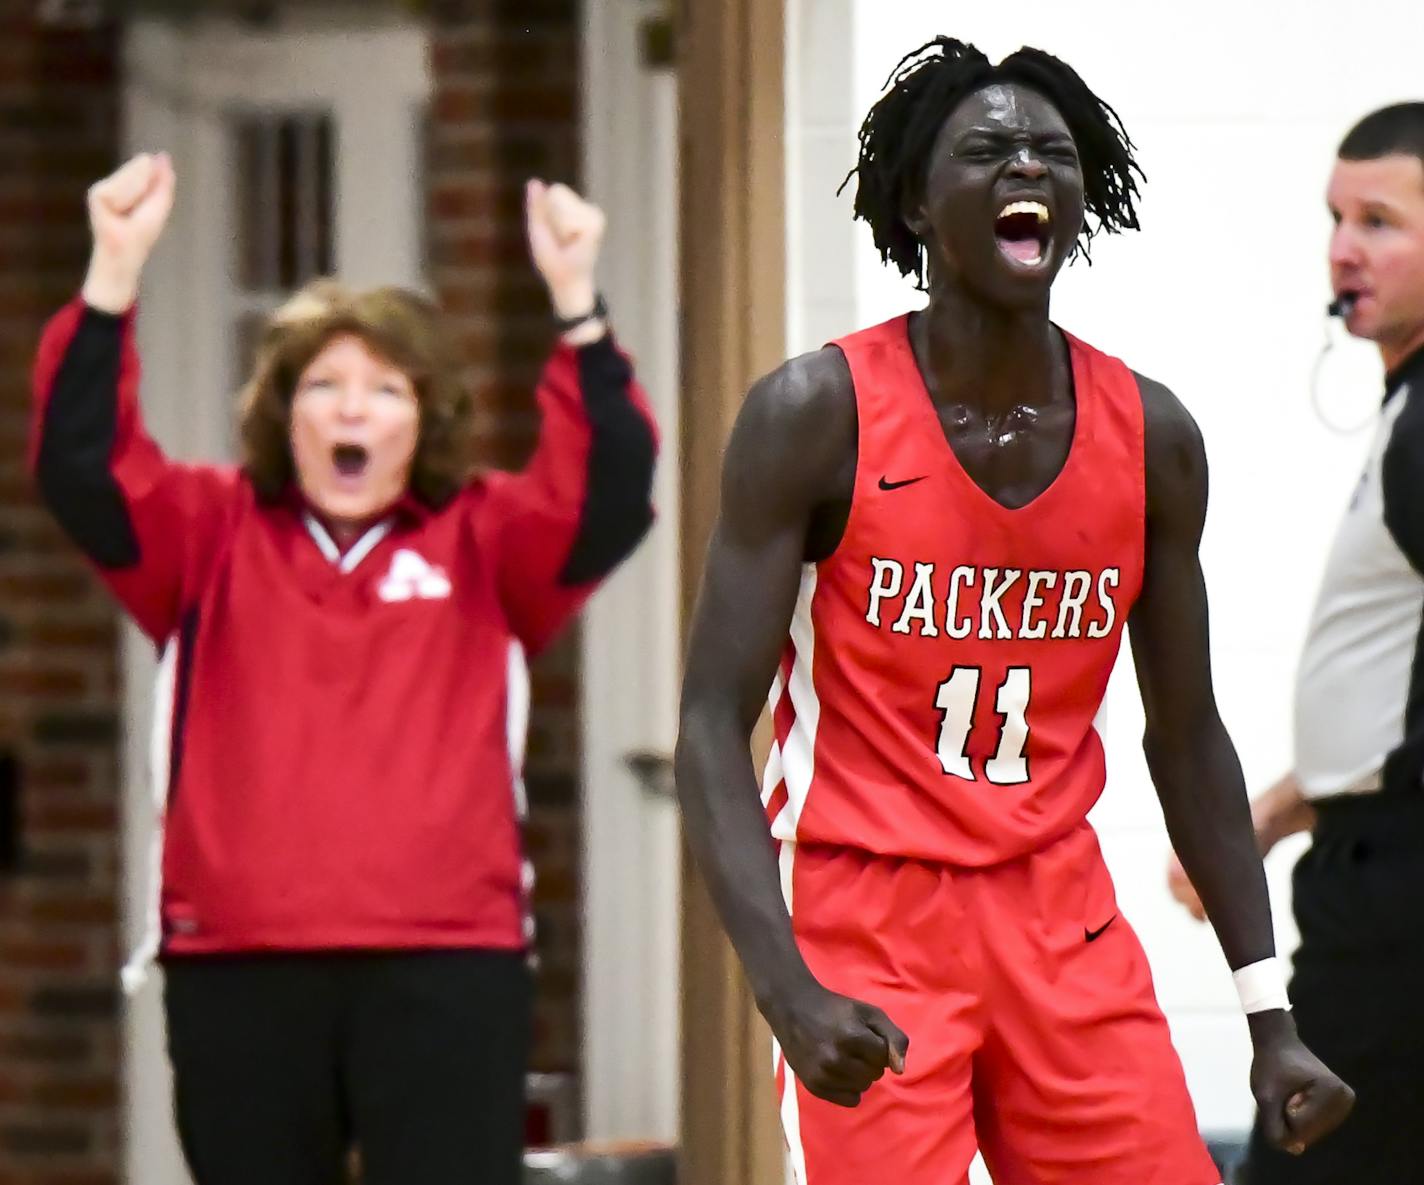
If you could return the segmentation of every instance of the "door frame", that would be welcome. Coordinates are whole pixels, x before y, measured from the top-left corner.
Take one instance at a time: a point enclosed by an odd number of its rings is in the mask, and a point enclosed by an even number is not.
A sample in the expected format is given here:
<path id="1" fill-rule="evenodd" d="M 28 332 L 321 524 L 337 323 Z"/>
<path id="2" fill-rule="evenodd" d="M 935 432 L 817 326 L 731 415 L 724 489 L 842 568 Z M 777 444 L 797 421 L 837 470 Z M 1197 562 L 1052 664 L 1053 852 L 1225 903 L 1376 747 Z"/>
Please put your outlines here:
<path id="1" fill-rule="evenodd" d="M 681 268 L 683 498 L 682 509 L 682 617 L 686 631 L 718 505 L 722 448 L 742 399 L 752 379 L 782 363 L 786 350 L 785 12 L 782 0 L 683 0 L 679 6 L 681 199 L 684 246 Z M 683 883 L 682 1172 L 699 1185 L 741 1185 L 785 1179 L 786 1162 L 773 1087 L 770 1036 L 692 862 L 685 857 Z"/>

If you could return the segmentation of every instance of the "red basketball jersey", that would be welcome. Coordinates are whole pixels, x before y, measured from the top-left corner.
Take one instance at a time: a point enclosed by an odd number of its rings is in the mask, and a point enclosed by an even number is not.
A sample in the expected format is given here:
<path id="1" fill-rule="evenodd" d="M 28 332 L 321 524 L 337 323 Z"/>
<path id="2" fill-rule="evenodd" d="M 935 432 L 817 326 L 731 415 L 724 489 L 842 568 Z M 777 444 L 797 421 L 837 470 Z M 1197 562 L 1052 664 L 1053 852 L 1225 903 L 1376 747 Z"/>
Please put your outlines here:
<path id="1" fill-rule="evenodd" d="M 882 854 L 974 867 L 995 864 L 1041 847 L 1078 826 L 1103 790 L 1104 752 L 1095 724 L 1128 614 L 1140 590 L 1144 563 L 1145 495 L 1142 407 L 1136 380 L 1124 364 L 1069 336 L 1077 423 L 1068 459 L 1051 486 L 1024 508 L 1008 510 L 979 488 L 960 465 L 945 437 L 910 347 L 907 315 L 836 341 L 850 365 L 858 413 L 858 459 L 852 504 L 842 541 L 829 559 L 806 565 L 787 646 L 771 694 L 776 740 L 767 763 L 763 797 L 776 839 L 850 846 Z"/>

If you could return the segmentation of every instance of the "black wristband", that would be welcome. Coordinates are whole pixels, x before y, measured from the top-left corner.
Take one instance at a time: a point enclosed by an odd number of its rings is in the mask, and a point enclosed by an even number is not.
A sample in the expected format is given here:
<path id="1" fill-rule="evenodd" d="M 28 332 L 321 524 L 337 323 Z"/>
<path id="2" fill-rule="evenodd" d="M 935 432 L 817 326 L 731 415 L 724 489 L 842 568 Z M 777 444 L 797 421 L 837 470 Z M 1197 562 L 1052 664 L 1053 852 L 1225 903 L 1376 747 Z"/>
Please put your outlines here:
<path id="1" fill-rule="evenodd" d="M 597 293 L 595 299 L 594 306 L 589 312 L 567 318 L 555 318 L 554 322 L 555 326 L 560 333 L 566 333 L 592 320 L 607 318 L 609 310 L 605 299 L 602 293 Z"/>

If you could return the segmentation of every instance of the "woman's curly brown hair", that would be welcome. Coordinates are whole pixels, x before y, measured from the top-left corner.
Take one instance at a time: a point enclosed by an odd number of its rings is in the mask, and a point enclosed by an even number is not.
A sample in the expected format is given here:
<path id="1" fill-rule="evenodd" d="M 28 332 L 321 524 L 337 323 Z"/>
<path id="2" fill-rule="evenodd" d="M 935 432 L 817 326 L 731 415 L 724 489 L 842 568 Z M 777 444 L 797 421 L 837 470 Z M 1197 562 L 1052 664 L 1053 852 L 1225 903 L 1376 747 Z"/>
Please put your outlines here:
<path id="1" fill-rule="evenodd" d="M 357 293 L 328 278 L 304 286 L 270 317 L 258 347 L 254 369 L 240 396 L 240 437 L 245 469 L 262 501 L 277 501 L 296 479 L 290 443 L 291 400 L 302 372 L 332 338 L 348 333 L 360 337 L 371 350 L 403 372 L 415 387 L 420 412 L 417 444 L 409 479 L 410 492 L 427 506 L 438 507 L 455 494 L 472 472 L 471 400 L 459 381 L 459 359 L 442 314 L 434 303 L 411 290 L 388 286 Z"/>

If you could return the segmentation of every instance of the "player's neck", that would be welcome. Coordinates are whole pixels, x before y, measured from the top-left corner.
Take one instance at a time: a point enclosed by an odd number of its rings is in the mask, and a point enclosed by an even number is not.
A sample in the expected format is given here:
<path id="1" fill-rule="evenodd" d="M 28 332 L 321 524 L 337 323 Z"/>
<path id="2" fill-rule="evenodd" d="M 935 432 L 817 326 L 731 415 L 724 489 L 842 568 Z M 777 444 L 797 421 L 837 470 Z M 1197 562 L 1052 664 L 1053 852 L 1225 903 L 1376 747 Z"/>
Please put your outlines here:
<path id="1" fill-rule="evenodd" d="M 1053 383 L 1063 346 L 1059 335 L 1049 319 L 1047 306 L 1030 310 L 1007 310 L 990 306 L 948 285 L 931 285 L 929 306 L 912 322 L 911 341 L 933 397 L 938 402 L 982 407 L 991 412 L 1025 404 L 1047 403 L 1053 396 Z"/>

